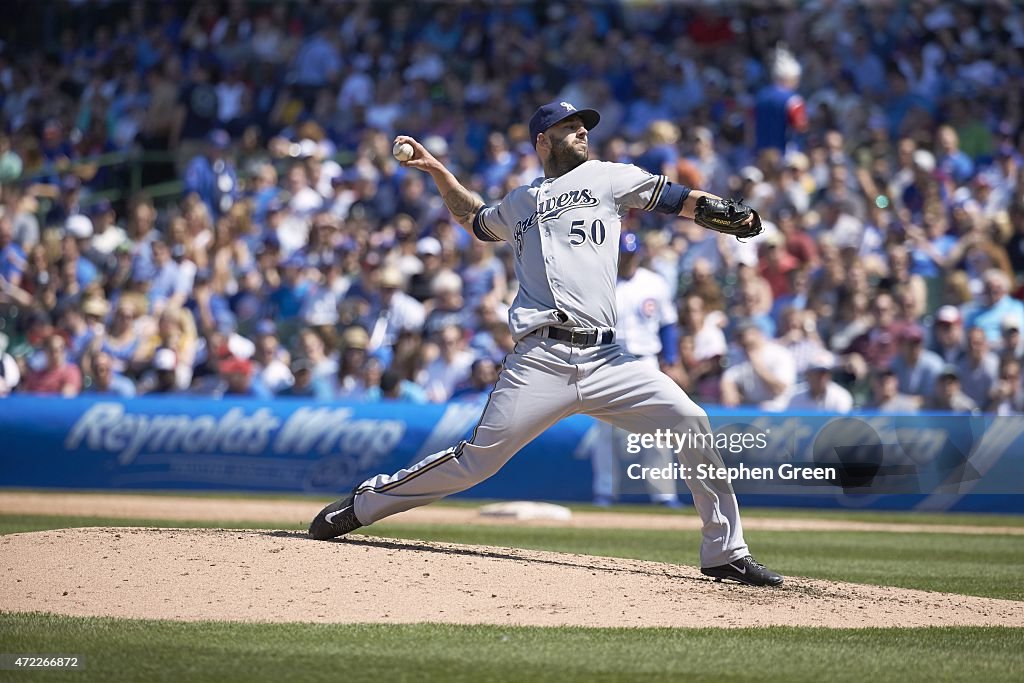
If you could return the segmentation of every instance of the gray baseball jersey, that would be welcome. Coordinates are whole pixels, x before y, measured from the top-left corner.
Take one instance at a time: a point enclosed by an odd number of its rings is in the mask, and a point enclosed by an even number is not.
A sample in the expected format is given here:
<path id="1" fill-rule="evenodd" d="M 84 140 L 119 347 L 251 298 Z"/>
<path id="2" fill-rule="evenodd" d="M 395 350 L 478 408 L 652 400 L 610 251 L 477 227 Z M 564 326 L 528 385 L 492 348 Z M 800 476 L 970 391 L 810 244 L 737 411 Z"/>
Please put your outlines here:
<path id="1" fill-rule="evenodd" d="M 391 474 L 381 473 L 356 485 L 351 505 L 358 522 L 365 525 L 468 488 L 491 475 L 526 444 L 560 419 L 582 412 L 632 433 L 667 429 L 680 433 L 710 434 L 711 427 L 705 412 L 653 363 L 644 363 L 614 342 L 581 347 L 528 333 L 545 325 L 610 329 L 616 327 L 616 287 L 621 217 L 631 208 L 677 214 L 690 190 L 630 165 L 588 161 L 556 179 L 542 179 L 513 191 L 496 206 L 479 210 L 472 228 L 479 239 L 509 242 L 513 245 L 520 288 L 510 314 L 510 324 L 518 343 L 508 356 L 471 438 Z M 702 522 L 701 566 L 717 567 L 748 555 L 736 498 L 728 481 L 687 481 Z M 719 453 L 706 445 L 679 453 L 679 458 L 694 469 L 698 463 L 724 464 Z"/>
<path id="2" fill-rule="evenodd" d="M 555 325 L 613 329 L 616 324 L 616 304 L 617 258 L 622 217 L 630 208 L 677 213 L 688 191 L 685 187 L 669 184 L 664 175 L 653 175 L 633 165 L 590 160 L 556 179 L 539 178 L 530 185 L 514 189 L 497 205 L 480 209 L 474 224 L 474 234 L 484 241 L 508 241 L 514 246 L 516 274 L 520 288 L 510 311 L 509 320 L 514 337 L 519 340 L 540 326 Z"/>

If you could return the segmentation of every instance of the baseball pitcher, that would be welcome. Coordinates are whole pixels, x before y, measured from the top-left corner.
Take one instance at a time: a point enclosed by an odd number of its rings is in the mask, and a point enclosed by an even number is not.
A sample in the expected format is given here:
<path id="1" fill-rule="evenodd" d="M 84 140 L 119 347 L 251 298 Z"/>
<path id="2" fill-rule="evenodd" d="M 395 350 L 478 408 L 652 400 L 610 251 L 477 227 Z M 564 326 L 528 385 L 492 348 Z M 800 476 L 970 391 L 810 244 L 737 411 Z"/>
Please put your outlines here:
<path id="1" fill-rule="evenodd" d="M 681 433 L 711 434 L 707 415 L 668 376 L 624 350 L 615 340 L 617 267 L 621 217 L 632 208 L 686 216 L 706 227 L 742 237 L 754 237 L 762 231 L 759 216 L 746 205 L 676 184 L 631 165 L 588 160 L 588 131 L 600 122 L 598 111 L 577 109 L 569 102 L 553 102 L 540 107 L 529 120 L 530 135 L 546 176 L 513 190 L 497 204 L 489 207 L 459 183 L 452 173 L 413 138 L 399 135 L 395 144 L 411 144 L 414 155 L 402 164 L 429 173 L 454 218 L 481 241 L 509 241 L 515 254 L 515 269 L 520 288 L 508 316 L 515 342 L 471 438 L 392 474 L 380 474 L 357 484 L 350 494 L 324 508 L 311 523 L 309 533 L 315 539 L 333 538 L 402 511 L 460 492 L 496 473 L 522 447 L 560 419 L 583 412 L 634 434 L 666 429 Z M 737 501 L 730 484 L 720 480 L 686 480 L 702 522 L 701 567 L 704 575 L 760 586 L 779 586 L 784 578 L 754 561 L 744 540 Z M 723 466 L 722 458 L 712 447 L 679 453 L 682 463 L 697 472 L 697 464 Z"/>

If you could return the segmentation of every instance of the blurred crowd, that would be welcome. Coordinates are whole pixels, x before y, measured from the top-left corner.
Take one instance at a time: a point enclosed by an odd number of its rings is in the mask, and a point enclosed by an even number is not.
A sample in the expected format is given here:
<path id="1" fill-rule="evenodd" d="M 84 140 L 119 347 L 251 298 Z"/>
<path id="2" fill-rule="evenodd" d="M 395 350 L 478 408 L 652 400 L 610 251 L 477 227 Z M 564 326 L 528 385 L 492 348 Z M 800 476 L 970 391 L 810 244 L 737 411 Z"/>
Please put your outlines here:
<path id="1" fill-rule="evenodd" d="M 763 215 L 767 234 L 746 244 L 703 230 L 687 220 L 637 213 L 624 221 L 644 242 L 644 265 L 667 279 L 680 312 L 679 358 L 670 373 L 697 401 L 772 410 L 797 409 L 1024 413 L 1021 373 L 1024 266 L 1024 10 L 1013 2 L 821 1 L 796 3 L 481 3 L 9 2 L 0 41 L 0 393 L 186 394 L 432 402 L 485 398 L 512 343 L 505 316 L 517 289 L 510 248 L 477 242 L 452 222 L 427 176 L 400 167 L 389 154 L 395 133 L 413 134 L 488 203 L 542 174 L 524 124 L 538 104 L 560 98 L 602 112 L 590 137 L 593 157 L 630 163 L 719 195 L 744 197 Z M 110 193 L 123 179 L 97 156 L 113 152 L 164 154 L 142 171 L 147 183 L 180 179 L 185 190 L 168 202 L 140 193 L 123 198 Z"/>

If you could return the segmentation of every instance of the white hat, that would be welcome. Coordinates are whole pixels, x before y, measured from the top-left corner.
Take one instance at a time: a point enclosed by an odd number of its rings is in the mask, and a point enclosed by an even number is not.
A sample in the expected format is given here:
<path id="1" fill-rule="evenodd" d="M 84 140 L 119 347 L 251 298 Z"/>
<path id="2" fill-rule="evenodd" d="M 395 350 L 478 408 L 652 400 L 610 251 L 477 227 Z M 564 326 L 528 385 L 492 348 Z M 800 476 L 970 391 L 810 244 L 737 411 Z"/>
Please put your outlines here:
<path id="1" fill-rule="evenodd" d="M 920 149 L 913 152 L 913 163 L 927 173 L 930 173 L 934 171 L 936 166 L 936 161 L 934 155 L 927 150 Z"/>
<path id="2" fill-rule="evenodd" d="M 435 157 L 443 156 L 447 155 L 449 150 L 447 141 L 442 137 L 438 135 L 428 135 L 423 141 L 423 146 Z"/>
<path id="3" fill-rule="evenodd" d="M 177 363 L 177 358 L 176 354 L 172 349 L 164 347 L 156 350 L 152 360 L 152 365 L 155 370 L 162 371 L 170 371 L 175 370 Z"/>
<path id="4" fill-rule="evenodd" d="M 764 179 L 764 175 L 762 171 L 755 166 L 750 165 L 742 168 L 739 173 L 740 177 L 755 183 L 761 183 Z"/>
<path id="5" fill-rule="evenodd" d="M 777 80 L 799 79 L 802 73 L 802 69 L 799 63 L 789 51 L 783 48 L 778 48 L 776 52 L 775 60 L 772 68 L 773 78 Z"/>
<path id="6" fill-rule="evenodd" d="M 458 274 L 450 270 L 446 270 L 437 274 L 432 284 L 432 294 L 438 295 L 451 292 L 456 293 L 461 293 L 463 284 L 462 279 Z"/>
<path id="7" fill-rule="evenodd" d="M 256 350 L 255 345 L 251 340 L 238 334 L 231 334 L 228 339 L 227 346 L 230 354 L 235 357 L 241 359 L 246 360 L 252 357 Z"/>
<path id="8" fill-rule="evenodd" d="M 78 239 L 87 239 L 91 237 L 93 233 L 93 224 L 90 218 L 81 214 L 74 214 L 67 218 L 65 224 L 65 232 Z"/>
<path id="9" fill-rule="evenodd" d="M 437 256 L 441 255 L 442 251 L 442 245 L 436 238 L 429 236 L 420 239 L 417 243 L 417 253 L 422 254 L 429 254 Z"/>

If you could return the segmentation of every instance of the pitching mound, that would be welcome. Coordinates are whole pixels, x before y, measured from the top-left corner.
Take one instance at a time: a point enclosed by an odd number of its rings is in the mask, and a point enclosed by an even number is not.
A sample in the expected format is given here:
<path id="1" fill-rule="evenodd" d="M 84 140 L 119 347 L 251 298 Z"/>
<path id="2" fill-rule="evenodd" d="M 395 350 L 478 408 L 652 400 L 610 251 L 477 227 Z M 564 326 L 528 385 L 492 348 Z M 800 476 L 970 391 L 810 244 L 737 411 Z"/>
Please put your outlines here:
<path id="1" fill-rule="evenodd" d="M 426 622 L 600 626 L 666 626 L 670 627 L 800 625 L 835 627 L 973 625 L 1024 626 L 1024 611 L 1013 601 L 792 578 L 780 589 L 757 589 L 710 581 L 693 568 L 643 561 L 492 547 L 391 540 L 362 536 L 335 542 L 313 542 L 300 532 L 187 529 L 84 528 L 9 535 L 0 538 L 0 609 L 80 615 L 187 620 L 354 622 Z"/>

